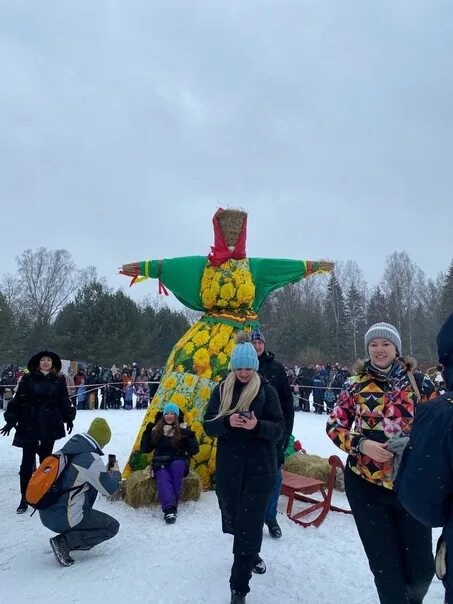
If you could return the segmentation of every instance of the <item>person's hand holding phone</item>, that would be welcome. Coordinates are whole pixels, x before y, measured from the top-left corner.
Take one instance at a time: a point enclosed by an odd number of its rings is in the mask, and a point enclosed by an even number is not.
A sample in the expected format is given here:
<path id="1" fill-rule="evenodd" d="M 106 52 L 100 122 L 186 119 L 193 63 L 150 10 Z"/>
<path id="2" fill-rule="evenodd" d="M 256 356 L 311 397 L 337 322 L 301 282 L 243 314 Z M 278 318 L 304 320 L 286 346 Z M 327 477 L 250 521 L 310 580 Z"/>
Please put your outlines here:
<path id="1" fill-rule="evenodd" d="M 258 420 L 257 419 L 253 411 L 249 412 L 244 412 L 240 415 L 243 423 L 241 427 L 247 430 L 252 430 L 256 425 Z"/>
<path id="2" fill-rule="evenodd" d="M 244 423 L 243 418 L 239 413 L 234 413 L 229 416 L 229 422 L 231 427 L 236 428 L 243 428 Z"/>
<path id="3" fill-rule="evenodd" d="M 108 457 L 107 470 L 110 471 L 119 471 L 118 461 L 117 463 L 116 455 L 112 454 L 109 454 Z"/>

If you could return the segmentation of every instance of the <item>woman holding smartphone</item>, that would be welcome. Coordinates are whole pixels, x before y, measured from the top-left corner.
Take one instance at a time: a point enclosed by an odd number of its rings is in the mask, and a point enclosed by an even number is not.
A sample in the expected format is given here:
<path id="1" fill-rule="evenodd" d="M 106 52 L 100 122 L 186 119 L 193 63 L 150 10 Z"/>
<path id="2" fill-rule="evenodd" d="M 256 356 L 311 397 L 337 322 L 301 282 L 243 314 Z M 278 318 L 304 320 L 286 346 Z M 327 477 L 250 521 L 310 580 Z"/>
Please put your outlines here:
<path id="1" fill-rule="evenodd" d="M 237 344 L 231 356 L 231 371 L 223 382 L 213 390 L 204 419 L 204 429 L 208 435 L 218 438 L 216 465 L 216 491 L 221 512 L 223 532 L 234 535 L 233 555 L 234 559 L 230 578 L 231 604 L 243 604 L 249 590 L 249 582 L 253 572 L 263 574 L 267 569 L 259 554 L 261 545 L 266 508 L 276 479 L 277 461 L 275 442 L 282 438 L 284 422 L 277 393 L 273 387 L 264 381 L 258 373 L 258 359 L 248 333 L 239 332 L 236 337 Z"/>

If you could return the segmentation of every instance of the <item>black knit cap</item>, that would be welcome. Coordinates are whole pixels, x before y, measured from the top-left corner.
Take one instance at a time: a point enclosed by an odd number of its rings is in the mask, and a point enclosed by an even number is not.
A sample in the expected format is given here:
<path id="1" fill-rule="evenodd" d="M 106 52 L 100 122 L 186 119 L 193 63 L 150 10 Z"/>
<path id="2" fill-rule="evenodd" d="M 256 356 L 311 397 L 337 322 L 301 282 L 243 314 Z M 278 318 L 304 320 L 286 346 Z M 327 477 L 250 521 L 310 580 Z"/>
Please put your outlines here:
<path id="1" fill-rule="evenodd" d="M 439 361 L 442 365 L 446 366 L 453 365 L 453 311 L 447 319 L 446 319 L 439 332 L 437 338 L 437 342 Z"/>
<path id="2" fill-rule="evenodd" d="M 57 353 L 51 351 L 45 350 L 32 356 L 28 362 L 27 367 L 30 372 L 36 373 L 39 369 L 39 363 L 42 357 L 46 356 L 51 358 L 53 368 L 57 373 L 61 371 L 62 366 L 61 359 Z"/>

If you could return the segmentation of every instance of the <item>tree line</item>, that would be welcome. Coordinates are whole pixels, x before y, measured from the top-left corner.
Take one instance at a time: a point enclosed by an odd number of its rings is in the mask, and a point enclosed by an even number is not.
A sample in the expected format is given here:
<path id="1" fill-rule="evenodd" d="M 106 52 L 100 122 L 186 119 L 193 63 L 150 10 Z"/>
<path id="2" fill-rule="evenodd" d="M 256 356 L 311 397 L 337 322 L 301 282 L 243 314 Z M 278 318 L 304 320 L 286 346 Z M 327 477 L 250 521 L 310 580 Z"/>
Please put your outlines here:
<path id="1" fill-rule="evenodd" d="M 142 303 L 135 302 L 120 290 L 115 291 L 98 275 L 94 266 L 78 270 L 68 250 L 33 250 L 26 250 L 17 259 L 17 273 L 2 275 L 0 281 L 0 364 L 24 364 L 31 355 L 44 347 L 53 348 L 64 358 L 98 363 L 104 366 L 135 361 L 144 366 L 162 366 L 173 345 L 199 315 L 187 309 L 177 310 L 145 299 Z M 367 326 L 379 321 L 386 321 L 395 325 L 401 333 L 404 353 L 415 356 L 422 363 L 431 364 L 436 362 L 436 334 L 443 321 L 453 309 L 453 262 L 435 279 L 429 279 L 405 252 L 395 252 L 387 257 L 383 277 L 377 286 L 370 289 L 356 261 L 336 263 L 334 272 L 328 275 L 309 278 L 274 292 L 267 300 L 260 313 L 261 324 L 269 348 L 276 351 L 280 360 L 289 365 L 322 362 L 336 362 L 347 364 L 364 355 L 363 340 Z"/>

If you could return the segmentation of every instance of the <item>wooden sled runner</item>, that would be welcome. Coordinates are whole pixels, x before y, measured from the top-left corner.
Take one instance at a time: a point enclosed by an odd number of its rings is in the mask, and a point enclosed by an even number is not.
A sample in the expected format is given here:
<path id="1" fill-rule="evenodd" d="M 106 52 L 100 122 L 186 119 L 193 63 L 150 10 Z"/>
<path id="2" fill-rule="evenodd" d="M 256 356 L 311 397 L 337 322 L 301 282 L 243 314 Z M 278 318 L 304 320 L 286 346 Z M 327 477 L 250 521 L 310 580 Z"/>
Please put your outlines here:
<path id="1" fill-rule="evenodd" d="M 327 484 L 323 481 L 282 470 L 282 481 L 281 494 L 285 495 L 289 498 L 286 512 L 289 518 L 305 528 L 311 526 L 319 527 L 325 519 L 330 510 L 347 514 L 351 514 L 353 512 L 331 505 L 332 495 L 335 482 L 337 468 L 343 470 L 344 468 L 342 461 L 337 455 L 331 455 L 328 460 L 330 467 L 330 472 L 329 479 Z M 298 501 L 313 504 L 297 512 L 293 511 L 294 501 Z M 320 493 L 321 499 L 315 499 L 307 496 L 315 493 Z M 312 516 L 311 519 L 303 520 L 301 519 L 308 516 Z M 318 515 L 314 514 L 319 511 Z"/>

